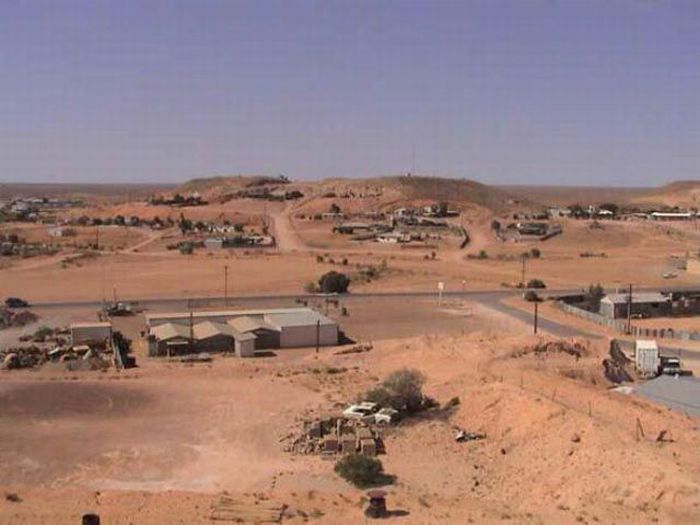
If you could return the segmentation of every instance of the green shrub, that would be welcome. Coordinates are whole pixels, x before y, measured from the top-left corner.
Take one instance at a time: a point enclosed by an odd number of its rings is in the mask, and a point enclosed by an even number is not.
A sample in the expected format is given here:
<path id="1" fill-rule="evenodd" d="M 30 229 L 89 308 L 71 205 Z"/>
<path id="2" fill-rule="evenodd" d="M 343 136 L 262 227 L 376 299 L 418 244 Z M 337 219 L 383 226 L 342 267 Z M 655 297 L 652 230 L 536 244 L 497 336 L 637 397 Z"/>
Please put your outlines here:
<path id="1" fill-rule="evenodd" d="M 46 326 L 41 326 L 34 332 L 33 336 L 36 340 L 37 339 L 43 340 L 53 335 L 54 331 L 50 327 Z"/>
<path id="2" fill-rule="evenodd" d="M 542 280 L 538 279 L 531 279 L 527 284 L 527 288 L 539 289 L 543 289 L 546 288 L 546 284 Z"/>
<path id="3" fill-rule="evenodd" d="M 347 293 L 350 282 L 350 278 L 344 274 L 334 271 L 330 271 L 322 276 L 319 280 L 318 285 L 319 290 L 323 293 L 339 293 L 337 294 Z"/>
<path id="4" fill-rule="evenodd" d="M 537 293 L 533 290 L 528 290 L 524 295 L 524 299 L 529 302 L 540 302 L 541 300 Z"/>
<path id="5" fill-rule="evenodd" d="M 362 488 L 370 487 L 382 483 L 385 479 L 383 472 L 383 466 L 380 460 L 375 458 L 359 454 L 348 454 L 339 459 L 334 468 L 335 472 L 344 479 L 357 487 Z"/>
<path id="6" fill-rule="evenodd" d="M 363 395 L 359 401 L 367 401 L 376 403 L 383 407 L 393 407 L 393 396 L 386 388 L 382 386 L 378 386 L 368 391 Z"/>
<path id="7" fill-rule="evenodd" d="M 541 252 L 539 248 L 538 248 L 535 247 L 530 250 L 530 255 L 534 258 L 540 258 L 541 256 Z"/>
<path id="8" fill-rule="evenodd" d="M 422 387 L 426 378 L 422 373 L 414 369 L 405 368 L 392 372 L 382 383 L 382 387 L 386 389 L 390 394 L 392 398 L 392 407 L 398 410 L 412 412 L 419 410 L 422 406 L 423 398 Z"/>

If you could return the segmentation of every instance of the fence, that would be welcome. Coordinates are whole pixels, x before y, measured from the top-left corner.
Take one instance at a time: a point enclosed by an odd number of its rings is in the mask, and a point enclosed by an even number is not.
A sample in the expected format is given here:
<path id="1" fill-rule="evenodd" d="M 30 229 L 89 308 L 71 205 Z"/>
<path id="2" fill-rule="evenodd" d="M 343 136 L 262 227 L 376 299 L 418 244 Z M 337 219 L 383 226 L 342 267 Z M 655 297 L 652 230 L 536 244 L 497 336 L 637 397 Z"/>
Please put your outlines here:
<path id="1" fill-rule="evenodd" d="M 600 314 L 588 311 L 559 300 L 554 302 L 556 306 L 565 312 L 590 321 L 610 329 L 619 333 L 627 334 L 627 321 L 623 320 L 610 319 Z M 637 337 L 641 337 L 659 339 L 672 339 L 690 341 L 700 341 L 700 332 L 696 331 L 679 330 L 671 328 L 649 328 L 631 325 L 629 335 Z"/>

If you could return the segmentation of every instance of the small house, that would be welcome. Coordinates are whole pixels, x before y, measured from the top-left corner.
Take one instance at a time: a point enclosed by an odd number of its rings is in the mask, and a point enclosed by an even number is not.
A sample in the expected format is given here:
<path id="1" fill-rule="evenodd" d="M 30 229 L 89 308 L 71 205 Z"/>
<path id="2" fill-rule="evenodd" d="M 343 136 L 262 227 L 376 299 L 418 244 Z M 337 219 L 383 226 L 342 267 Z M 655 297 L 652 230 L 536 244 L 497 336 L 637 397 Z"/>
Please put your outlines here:
<path id="1" fill-rule="evenodd" d="M 640 317 L 644 318 L 665 316 L 671 313 L 672 304 L 670 296 L 657 292 L 636 292 L 631 295 L 623 293 L 608 294 L 601 300 L 599 313 L 604 316 L 611 319 L 616 319 L 625 318 L 629 315 L 636 318 Z"/>

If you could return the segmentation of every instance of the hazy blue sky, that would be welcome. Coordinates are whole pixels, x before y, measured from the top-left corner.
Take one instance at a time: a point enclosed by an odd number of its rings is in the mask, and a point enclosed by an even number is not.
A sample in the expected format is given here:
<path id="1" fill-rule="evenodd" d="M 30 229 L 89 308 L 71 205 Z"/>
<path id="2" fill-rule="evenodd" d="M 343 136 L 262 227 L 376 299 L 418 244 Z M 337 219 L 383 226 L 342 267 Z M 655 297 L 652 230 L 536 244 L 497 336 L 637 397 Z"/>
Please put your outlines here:
<path id="1" fill-rule="evenodd" d="M 176 181 L 198 176 L 244 173 L 287 174 L 294 178 L 395 174 L 411 169 L 411 145 L 415 143 L 417 172 L 500 183 L 533 183 L 651 185 L 677 179 L 698 178 L 700 162 L 700 1 L 633 0 L 407 1 L 135 1 L 3 0 L 0 4 L 0 181 Z"/>

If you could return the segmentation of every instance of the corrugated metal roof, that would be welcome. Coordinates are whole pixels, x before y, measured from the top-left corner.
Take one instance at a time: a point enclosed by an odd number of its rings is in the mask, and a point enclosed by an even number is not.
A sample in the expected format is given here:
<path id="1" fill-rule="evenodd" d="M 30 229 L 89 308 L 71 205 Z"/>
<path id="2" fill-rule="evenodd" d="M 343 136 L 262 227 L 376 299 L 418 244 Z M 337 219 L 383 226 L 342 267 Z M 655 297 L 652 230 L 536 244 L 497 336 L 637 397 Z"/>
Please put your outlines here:
<path id="1" fill-rule="evenodd" d="M 238 341 L 244 341 L 253 340 L 257 339 L 257 336 L 252 333 L 246 333 L 236 332 L 234 336 L 234 338 Z"/>
<path id="2" fill-rule="evenodd" d="M 276 330 L 276 328 L 268 324 L 262 319 L 258 319 L 247 316 L 241 316 L 228 321 L 228 325 L 237 331 L 243 333 L 251 332 L 259 329 Z"/>
<path id="3" fill-rule="evenodd" d="M 191 313 L 193 319 L 217 317 L 229 317 L 231 318 L 243 316 L 262 316 L 267 314 L 286 313 L 294 313 L 298 312 L 309 311 L 309 308 L 301 307 L 296 308 L 259 309 L 247 310 L 230 310 L 216 311 L 176 312 L 154 313 L 149 313 L 145 315 L 146 323 L 149 324 L 153 321 L 169 321 L 177 319 L 189 319 Z"/>
<path id="4" fill-rule="evenodd" d="M 194 339 L 200 340 L 222 335 L 230 337 L 234 337 L 236 333 L 234 329 L 225 323 L 216 323 L 209 321 L 204 321 L 193 326 Z"/>
<path id="5" fill-rule="evenodd" d="M 70 326 L 71 329 L 78 328 L 111 328 L 111 322 L 83 322 L 81 323 L 72 323 Z"/>
<path id="6" fill-rule="evenodd" d="M 168 323 L 157 326 L 151 329 L 150 333 L 161 341 L 165 341 L 178 338 L 189 339 L 190 335 L 189 327 L 172 323 Z"/>
<path id="7" fill-rule="evenodd" d="M 670 296 L 665 295 L 657 292 L 641 292 L 637 293 L 633 292 L 632 297 L 632 303 L 641 303 L 664 302 L 670 301 Z M 628 301 L 629 294 L 621 293 L 617 294 L 608 294 L 601 300 L 611 302 L 617 304 L 626 304 Z"/>
<path id="8" fill-rule="evenodd" d="M 315 326 L 319 321 L 321 325 L 336 325 L 334 321 L 319 313 L 310 309 L 304 309 L 298 312 L 278 313 L 265 315 L 265 320 L 274 326 L 279 328 L 301 326 Z"/>

